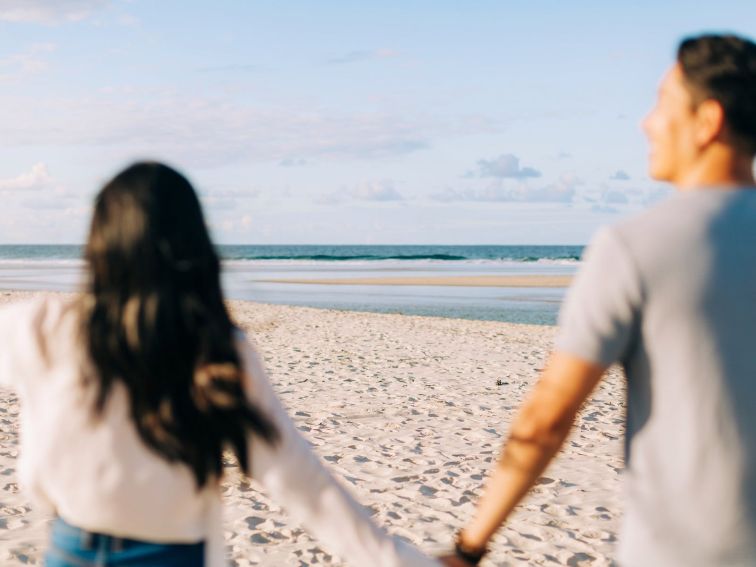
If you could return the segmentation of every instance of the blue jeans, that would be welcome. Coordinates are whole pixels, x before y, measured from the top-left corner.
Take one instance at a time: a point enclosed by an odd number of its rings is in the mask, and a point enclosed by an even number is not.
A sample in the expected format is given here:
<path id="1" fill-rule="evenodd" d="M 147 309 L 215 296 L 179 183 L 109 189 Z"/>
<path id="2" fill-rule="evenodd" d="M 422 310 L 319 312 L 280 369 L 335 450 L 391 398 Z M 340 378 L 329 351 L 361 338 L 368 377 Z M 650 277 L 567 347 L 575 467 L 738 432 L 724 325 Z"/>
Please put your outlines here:
<path id="1" fill-rule="evenodd" d="M 204 542 L 189 544 L 165 544 L 122 538 L 90 532 L 71 526 L 59 517 L 53 522 L 50 545 L 45 557 L 45 566 L 53 567 L 203 567 L 204 563 Z"/>

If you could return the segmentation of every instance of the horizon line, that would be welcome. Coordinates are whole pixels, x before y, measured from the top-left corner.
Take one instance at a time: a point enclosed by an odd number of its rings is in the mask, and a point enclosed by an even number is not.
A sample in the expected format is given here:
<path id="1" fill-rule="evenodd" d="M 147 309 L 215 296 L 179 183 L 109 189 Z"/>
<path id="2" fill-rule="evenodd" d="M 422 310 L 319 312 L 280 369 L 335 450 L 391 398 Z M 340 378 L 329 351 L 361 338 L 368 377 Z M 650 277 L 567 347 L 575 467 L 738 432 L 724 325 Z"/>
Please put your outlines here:
<path id="1" fill-rule="evenodd" d="M 558 243 L 543 244 L 527 243 L 523 244 L 511 243 L 507 244 L 495 243 L 457 244 L 449 243 L 403 243 L 399 244 L 383 243 L 363 244 L 365 243 L 319 243 L 315 244 L 311 243 L 213 243 L 214 246 L 318 246 L 325 247 L 329 246 L 333 247 L 346 246 L 364 247 L 377 246 L 437 246 L 442 247 L 465 246 L 587 246 L 589 243 L 570 243 L 566 244 Z M 0 247 L 15 246 L 76 246 L 81 247 L 86 245 L 86 243 L 64 243 L 42 242 L 40 243 L 0 243 Z"/>

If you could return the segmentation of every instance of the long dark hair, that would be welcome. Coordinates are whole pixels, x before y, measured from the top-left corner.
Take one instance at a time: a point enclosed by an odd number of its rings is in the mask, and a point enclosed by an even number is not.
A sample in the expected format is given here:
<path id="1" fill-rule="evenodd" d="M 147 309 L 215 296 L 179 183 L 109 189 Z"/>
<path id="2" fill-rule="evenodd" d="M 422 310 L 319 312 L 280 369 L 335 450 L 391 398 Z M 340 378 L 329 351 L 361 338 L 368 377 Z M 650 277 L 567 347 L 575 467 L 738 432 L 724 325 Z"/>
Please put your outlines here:
<path id="1" fill-rule="evenodd" d="M 233 334 L 235 328 L 224 304 L 220 283 L 220 262 L 211 242 L 196 193 L 187 179 L 176 171 L 160 163 L 136 163 L 118 174 L 97 194 L 85 256 L 88 269 L 87 293 L 83 295 L 81 329 L 94 368 L 95 414 L 101 416 L 114 383 L 122 382 L 128 391 L 131 416 L 142 440 L 162 457 L 173 462 L 183 462 L 192 469 L 199 489 L 213 476 L 220 478 L 223 469 L 222 450 L 229 445 L 243 468 L 249 471 L 248 431 L 254 431 L 267 442 L 274 442 L 278 434 L 269 420 L 246 398 L 242 384 L 243 371 Z"/>

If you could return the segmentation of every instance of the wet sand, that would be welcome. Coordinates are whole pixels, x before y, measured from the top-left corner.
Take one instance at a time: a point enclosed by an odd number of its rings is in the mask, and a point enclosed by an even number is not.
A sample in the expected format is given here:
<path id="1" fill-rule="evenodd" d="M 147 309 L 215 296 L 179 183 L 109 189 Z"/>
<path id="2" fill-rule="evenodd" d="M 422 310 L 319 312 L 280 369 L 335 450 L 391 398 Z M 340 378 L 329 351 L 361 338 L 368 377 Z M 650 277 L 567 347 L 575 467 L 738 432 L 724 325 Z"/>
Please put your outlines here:
<path id="1" fill-rule="evenodd" d="M 572 276 L 553 276 L 537 275 L 515 276 L 482 276 L 432 276 L 390 277 L 301 279 L 297 278 L 289 279 L 273 279 L 257 280 L 266 283 L 310 284 L 333 285 L 365 285 L 388 286 L 443 286 L 466 287 L 505 287 L 528 288 L 532 287 L 547 288 L 568 288 L 572 280 Z"/>

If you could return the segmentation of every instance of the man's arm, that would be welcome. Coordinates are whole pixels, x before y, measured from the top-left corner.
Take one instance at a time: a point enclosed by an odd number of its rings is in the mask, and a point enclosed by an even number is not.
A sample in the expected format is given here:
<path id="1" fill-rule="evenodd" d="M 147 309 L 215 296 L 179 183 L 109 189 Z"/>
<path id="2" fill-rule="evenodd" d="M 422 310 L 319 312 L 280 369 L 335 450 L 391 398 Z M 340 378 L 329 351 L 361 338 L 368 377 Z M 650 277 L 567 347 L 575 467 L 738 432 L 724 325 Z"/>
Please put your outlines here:
<path id="1" fill-rule="evenodd" d="M 465 526 L 460 535 L 460 542 L 465 549 L 483 550 L 492 536 L 542 473 L 561 447 L 571 428 L 578 411 L 599 381 L 606 368 L 565 353 L 552 353 L 547 365 L 530 396 L 521 408 L 513 423 L 498 464 L 488 480 L 472 520 Z M 466 565 L 455 557 L 444 558 L 448 565 Z"/>
<path id="2" fill-rule="evenodd" d="M 617 229 L 611 227 L 600 230 L 592 240 L 583 258 L 583 264 L 567 294 L 559 316 L 559 331 L 555 340 L 555 351 L 532 393 L 514 420 L 500 460 L 488 481 L 473 518 L 459 535 L 462 550 L 472 552 L 483 549 L 493 534 L 538 478 L 559 449 L 570 431 L 576 414 L 607 368 L 614 362 L 624 358 L 639 330 L 640 313 L 644 302 L 644 287 L 637 264 Z M 447 565 L 466 565 L 457 559 L 446 558 Z"/>

